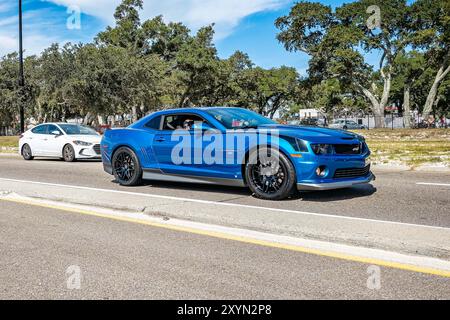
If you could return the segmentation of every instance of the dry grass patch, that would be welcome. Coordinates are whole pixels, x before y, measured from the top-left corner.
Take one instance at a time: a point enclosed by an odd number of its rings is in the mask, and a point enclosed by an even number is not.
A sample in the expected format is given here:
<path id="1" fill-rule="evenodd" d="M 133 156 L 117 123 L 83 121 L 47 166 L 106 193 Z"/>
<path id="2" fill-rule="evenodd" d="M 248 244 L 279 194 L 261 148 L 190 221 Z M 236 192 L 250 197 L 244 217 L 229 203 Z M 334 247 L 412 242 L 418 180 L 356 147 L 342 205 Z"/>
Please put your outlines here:
<path id="1" fill-rule="evenodd" d="M 15 136 L 10 137 L 12 136 L 3 137 L 5 136 L 0 136 L 0 152 L 13 152 L 17 151 L 19 141 L 19 137 Z"/>
<path id="2" fill-rule="evenodd" d="M 428 164 L 450 167 L 450 129 L 434 129 L 412 130 L 395 130 L 379 129 L 381 130 L 358 131 L 358 133 L 366 137 L 367 142 L 373 153 L 372 157 L 375 164 L 399 164 L 414 167 Z"/>

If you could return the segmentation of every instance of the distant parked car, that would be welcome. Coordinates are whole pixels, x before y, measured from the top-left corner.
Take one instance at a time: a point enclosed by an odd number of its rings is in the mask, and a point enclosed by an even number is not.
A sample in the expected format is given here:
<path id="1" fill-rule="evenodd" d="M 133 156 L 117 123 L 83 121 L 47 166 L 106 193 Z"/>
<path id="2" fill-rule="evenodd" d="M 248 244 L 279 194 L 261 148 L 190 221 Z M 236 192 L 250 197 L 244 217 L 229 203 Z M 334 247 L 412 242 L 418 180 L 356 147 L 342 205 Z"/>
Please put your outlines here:
<path id="1" fill-rule="evenodd" d="M 312 126 L 327 127 L 326 123 L 324 119 L 310 118 L 304 118 L 306 119 L 298 120 L 293 120 L 289 122 L 289 125 L 293 125 Z"/>
<path id="2" fill-rule="evenodd" d="M 356 122 L 352 120 L 337 119 L 339 120 L 334 120 L 329 126 L 330 128 L 347 130 L 350 129 L 367 129 L 367 127 L 365 125 L 359 124 Z"/>
<path id="3" fill-rule="evenodd" d="M 95 130 L 87 126 L 64 123 L 49 123 L 39 125 L 27 131 L 21 135 L 19 142 L 19 151 L 25 160 L 32 160 L 36 157 L 52 157 L 64 159 L 65 161 L 70 162 L 80 159 L 101 159 L 101 153 L 100 148 L 101 136 Z"/>

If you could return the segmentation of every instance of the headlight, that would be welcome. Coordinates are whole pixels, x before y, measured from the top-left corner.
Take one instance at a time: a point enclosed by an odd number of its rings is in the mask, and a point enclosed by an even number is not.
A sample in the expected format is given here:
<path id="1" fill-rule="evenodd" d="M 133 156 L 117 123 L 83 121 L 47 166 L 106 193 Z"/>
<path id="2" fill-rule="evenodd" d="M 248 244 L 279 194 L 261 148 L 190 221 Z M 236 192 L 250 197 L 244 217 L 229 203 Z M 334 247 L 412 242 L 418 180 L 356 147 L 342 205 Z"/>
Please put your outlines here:
<path id="1" fill-rule="evenodd" d="M 76 145 L 83 146 L 90 146 L 94 144 L 91 143 L 77 140 L 72 142 Z"/>
<path id="2" fill-rule="evenodd" d="M 371 165 L 371 161 L 370 157 L 367 157 L 365 160 L 365 167 L 368 167 L 366 166 Z"/>
<path id="3" fill-rule="evenodd" d="M 332 145 L 326 144 L 313 144 L 311 146 L 313 150 L 316 155 L 328 155 L 333 153 L 333 149 Z"/>

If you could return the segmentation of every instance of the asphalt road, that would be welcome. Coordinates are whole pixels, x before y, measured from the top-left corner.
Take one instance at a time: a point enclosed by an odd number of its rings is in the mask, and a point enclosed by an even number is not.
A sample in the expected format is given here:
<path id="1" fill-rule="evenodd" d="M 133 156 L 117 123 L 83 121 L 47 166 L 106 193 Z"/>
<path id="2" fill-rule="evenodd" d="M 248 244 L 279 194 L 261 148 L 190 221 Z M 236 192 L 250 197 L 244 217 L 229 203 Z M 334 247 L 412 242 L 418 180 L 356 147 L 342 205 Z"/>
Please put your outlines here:
<path id="1" fill-rule="evenodd" d="M 129 188 L 121 187 L 115 183 L 113 177 L 103 172 L 101 162 L 85 162 L 67 163 L 57 160 L 36 160 L 27 162 L 18 157 L 0 156 L 0 178 L 6 178 L 102 188 L 160 195 L 166 195 L 192 199 L 197 199 L 276 208 L 292 210 L 300 210 L 340 216 L 345 216 L 444 227 L 450 227 L 450 173 L 433 173 L 413 172 L 375 171 L 377 179 L 372 185 L 360 186 L 349 189 L 320 192 L 301 193 L 292 199 L 278 202 L 265 201 L 254 198 L 247 189 L 205 185 L 197 185 L 162 182 L 147 182 L 144 186 Z M 417 185 L 423 183 L 448 184 L 446 185 Z"/>
<path id="2" fill-rule="evenodd" d="M 450 279 L 418 273 L 381 267 L 379 290 L 369 289 L 367 285 L 369 265 L 285 250 L 260 246 L 108 219 L 8 202 L 0 201 L 0 299 L 120 299 L 124 298 L 149 299 L 287 299 L 321 298 L 354 299 L 450 299 Z M 79 269 L 81 277 L 79 284 L 74 277 Z"/>

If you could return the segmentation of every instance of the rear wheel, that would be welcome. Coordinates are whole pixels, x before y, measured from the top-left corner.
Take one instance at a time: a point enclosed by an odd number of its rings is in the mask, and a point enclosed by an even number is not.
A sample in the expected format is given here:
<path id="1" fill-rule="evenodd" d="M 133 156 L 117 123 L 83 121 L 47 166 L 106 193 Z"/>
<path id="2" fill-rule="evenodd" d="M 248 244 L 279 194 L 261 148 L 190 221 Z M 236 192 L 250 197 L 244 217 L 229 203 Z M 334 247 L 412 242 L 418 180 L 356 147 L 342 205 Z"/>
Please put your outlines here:
<path id="1" fill-rule="evenodd" d="M 67 144 L 63 149 L 63 157 L 64 161 L 69 162 L 73 162 L 76 160 L 75 157 L 75 151 L 71 144 Z"/>
<path id="2" fill-rule="evenodd" d="M 287 198 L 292 195 L 295 190 L 295 184 L 296 180 L 295 169 L 289 159 L 283 154 L 277 150 L 272 148 L 265 148 L 258 151 L 256 150 L 250 154 L 248 161 L 245 168 L 245 175 L 247 183 L 250 189 L 256 197 L 267 200 L 282 200 Z"/>
<path id="3" fill-rule="evenodd" d="M 134 186 L 139 185 L 142 181 L 142 169 L 140 165 L 139 161 L 135 153 L 130 149 L 126 147 L 120 147 L 114 154 L 112 160 L 113 169 L 113 173 L 116 179 L 120 185 L 127 186 Z"/>
<path id="4" fill-rule="evenodd" d="M 22 155 L 25 160 L 29 161 L 34 159 L 34 157 L 32 155 L 31 147 L 27 144 L 25 144 L 22 148 Z"/>

